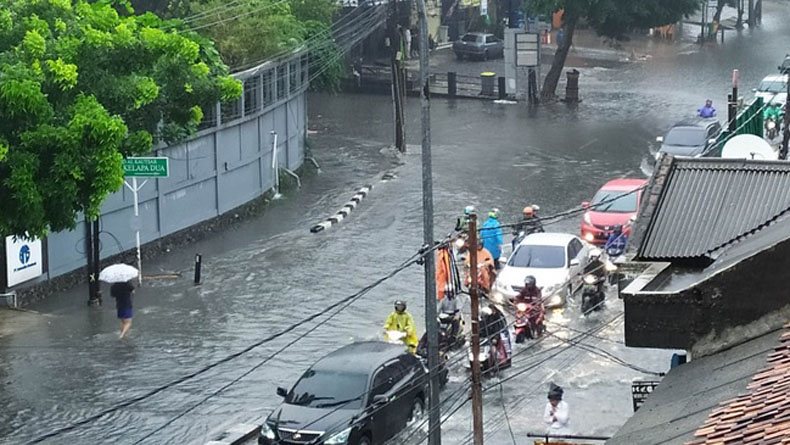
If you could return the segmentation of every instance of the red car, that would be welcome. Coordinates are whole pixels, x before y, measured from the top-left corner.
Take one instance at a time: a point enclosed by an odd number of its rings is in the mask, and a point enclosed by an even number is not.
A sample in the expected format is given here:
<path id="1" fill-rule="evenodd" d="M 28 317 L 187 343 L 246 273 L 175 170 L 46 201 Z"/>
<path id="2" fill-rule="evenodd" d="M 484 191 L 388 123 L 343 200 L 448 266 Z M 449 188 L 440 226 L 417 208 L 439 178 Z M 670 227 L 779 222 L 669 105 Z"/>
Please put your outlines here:
<path id="1" fill-rule="evenodd" d="M 633 192 L 647 184 L 647 179 L 616 179 L 608 182 L 596 193 L 592 201 L 582 203 L 583 208 L 589 208 L 584 214 L 581 226 L 581 238 L 588 242 L 602 245 L 606 242 L 614 227 L 618 225 L 622 226 L 626 234 L 630 233 L 630 221 L 635 218 L 641 201 L 642 191 Z M 617 196 L 623 196 L 617 200 Z"/>

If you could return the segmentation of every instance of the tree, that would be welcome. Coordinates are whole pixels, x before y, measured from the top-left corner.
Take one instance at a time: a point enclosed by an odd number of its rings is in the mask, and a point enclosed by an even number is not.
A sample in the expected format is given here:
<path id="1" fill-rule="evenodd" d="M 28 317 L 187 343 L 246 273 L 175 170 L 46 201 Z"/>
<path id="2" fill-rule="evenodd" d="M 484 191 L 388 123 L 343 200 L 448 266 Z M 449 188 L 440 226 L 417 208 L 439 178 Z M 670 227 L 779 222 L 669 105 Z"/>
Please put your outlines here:
<path id="1" fill-rule="evenodd" d="M 700 5 L 700 0 L 531 0 L 526 8 L 530 13 L 548 14 L 564 9 L 563 19 L 564 38 L 557 50 L 549 72 L 546 77 L 541 94 L 542 100 L 553 99 L 573 38 L 576 27 L 580 19 L 583 19 L 600 35 L 621 40 L 627 32 L 637 29 L 644 29 L 676 22 L 684 16 L 696 11 Z"/>
<path id="2" fill-rule="evenodd" d="M 162 21 L 153 14 L 135 15 L 130 5 L 123 1 L 15 0 L 0 7 L 0 204 L 0 235 L 45 236 L 48 232 L 73 228 L 80 211 L 89 219 L 96 219 L 105 198 L 122 187 L 123 173 L 121 165 L 123 156 L 147 154 L 158 141 L 173 143 L 195 131 L 202 117 L 201 107 L 241 95 L 241 84 L 229 76 L 211 42 L 192 32 L 178 33 L 178 23 Z"/>

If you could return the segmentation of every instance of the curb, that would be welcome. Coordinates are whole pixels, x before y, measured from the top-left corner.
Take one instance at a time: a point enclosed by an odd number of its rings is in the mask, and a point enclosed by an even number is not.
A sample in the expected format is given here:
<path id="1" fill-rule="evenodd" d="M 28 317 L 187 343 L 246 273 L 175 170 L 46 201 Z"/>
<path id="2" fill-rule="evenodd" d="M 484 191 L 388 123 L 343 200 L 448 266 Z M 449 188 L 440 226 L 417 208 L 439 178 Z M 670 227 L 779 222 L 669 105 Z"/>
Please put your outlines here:
<path id="1" fill-rule="evenodd" d="M 215 439 L 205 443 L 208 445 L 240 445 L 247 441 L 256 437 L 260 431 L 260 425 L 250 424 L 235 424 L 229 428 Z"/>
<path id="2" fill-rule="evenodd" d="M 318 233 L 328 229 L 334 225 L 337 224 L 350 215 L 363 198 L 367 196 L 370 191 L 373 187 L 372 185 L 367 185 L 358 190 L 358 192 L 333 216 L 328 218 L 324 221 L 313 226 L 310 230 L 311 233 Z"/>

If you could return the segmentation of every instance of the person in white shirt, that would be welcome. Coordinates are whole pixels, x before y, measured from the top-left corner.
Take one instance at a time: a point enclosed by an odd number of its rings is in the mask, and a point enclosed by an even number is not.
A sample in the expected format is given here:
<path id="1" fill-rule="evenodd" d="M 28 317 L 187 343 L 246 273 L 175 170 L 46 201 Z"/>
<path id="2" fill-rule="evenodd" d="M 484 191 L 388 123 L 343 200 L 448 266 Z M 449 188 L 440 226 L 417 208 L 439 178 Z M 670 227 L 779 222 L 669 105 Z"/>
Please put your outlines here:
<path id="1" fill-rule="evenodd" d="M 544 421 L 547 427 L 547 434 L 552 435 L 566 435 L 570 432 L 568 428 L 569 418 L 569 407 L 567 403 L 562 400 L 564 389 L 550 382 L 550 389 L 548 395 L 548 401 L 544 413 Z"/>
<path id="2" fill-rule="evenodd" d="M 408 59 L 410 57 L 411 53 L 411 49 L 412 39 L 411 30 L 407 27 L 406 26 L 403 30 L 404 38 L 405 42 L 404 55 L 404 59 Z"/>

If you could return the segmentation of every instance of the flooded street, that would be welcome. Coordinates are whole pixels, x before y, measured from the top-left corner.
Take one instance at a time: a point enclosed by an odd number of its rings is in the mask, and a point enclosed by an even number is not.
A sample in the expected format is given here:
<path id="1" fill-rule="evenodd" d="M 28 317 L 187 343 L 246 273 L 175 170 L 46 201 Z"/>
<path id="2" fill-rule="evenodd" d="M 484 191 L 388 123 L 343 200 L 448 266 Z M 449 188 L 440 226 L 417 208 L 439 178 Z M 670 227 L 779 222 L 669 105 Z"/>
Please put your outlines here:
<path id="1" fill-rule="evenodd" d="M 113 301 L 106 295 L 103 309 L 86 309 L 87 293 L 83 287 L 28 308 L 43 314 L 24 331 L 0 338 L 0 443 L 24 443 L 195 372 L 357 292 L 416 253 L 422 241 L 421 175 L 419 137 L 419 100 L 410 97 L 407 106 L 408 153 L 398 156 L 392 149 L 392 106 L 387 96 L 312 94 L 309 103 L 312 154 L 321 166 L 321 173 L 303 178 L 303 189 L 275 203 L 264 215 L 239 223 L 227 231 L 143 265 L 147 274 L 176 273 L 180 278 L 148 280 L 137 292 L 131 337 L 119 342 Z M 651 142 L 675 122 L 690 116 L 710 97 L 724 122 L 732 68 L 741 69 L 741 90 L 746 98 L 764 75 L 773 74 L 788 49 L 790 14 L 787 1 L 765 2 L 762 29 L 728 34 L 725 44 L 695 45 L 690 38 L 699 28 L 687 25 L 685 40 L 674 43 L 652 41 L 636 52 L 652 56 L 641 61 L 581 67 L 580 94 L 584 102 L 572 108 L 560 103 L 533 108 L 474 100 L 432 99 L 432 126 L 436 239 L 449 232 L 466 205 L 501 209 L 503 222 L 513 222 L 526 204 L 539 204 L 544 216 L 564 211 L 590 199 L 603 182 L 619 177 L 646 177 Z M 225 424 L 266 416 L 280 401 L 274 388 L 293 385 L 300 373 L 321 356 L 350 341 L 378 338 L 395 299 L 405 299 L 423 334 L 423 270 L 416 265 L 387 281 L 262 366 L 267 358 L 327 317 L 320 318 L 189 380 L 60 435 L 46 443 L 134 443 L 175 417 L 182 416 L 143 443 L 201 443 Z M 564 342 L 551 336 L 537 346 L 517 345 L 513 368 L 502 373 L 503 380 L 546 358 L 540 365 L 505 382 L 500 393 L 497 377 L 486 379 L 484 416 L 490 443 L 513 443 L 503 411 L 505 406 L 517 443 L 527 443 L 524 433 L 544 431 L 542 417 L 549 380 L 562 385 L 571 409 L 571 429 L 578 434 L 611 435 L 632 413 L 630 385 L 633 378 L 654 378 L 577 347 L 562 349 Z M 622 302 L 610 294 L 605 310 L 584 319 L 577 304 L 551 315 L 548 329 L 564 339 L 597 327 L 601 330 L 584 342 L 653 372 L 668 370 L 671 352 L 628 348 L 623 345 Z M 372 183 L 372 191 L 346 220 L 319 234 L 310 234 L 310 227 L 335 213 L 360 187 Z M 471 443 L 471 407 L 467 404 L 443 424 L 446 444 Z M 467 374 L 456 369 L 441 398 L 461 394 Z M 547 226 L 547 230 L 579 234 L 580 215 Z M 204 254 L 202 286 L 191 284 L 193 255 Z M 214 397 L 204 399 L 257 365 L 257 369 Z M 382 182 L 383 173 L 392 172 L 396 178 Z"/>

